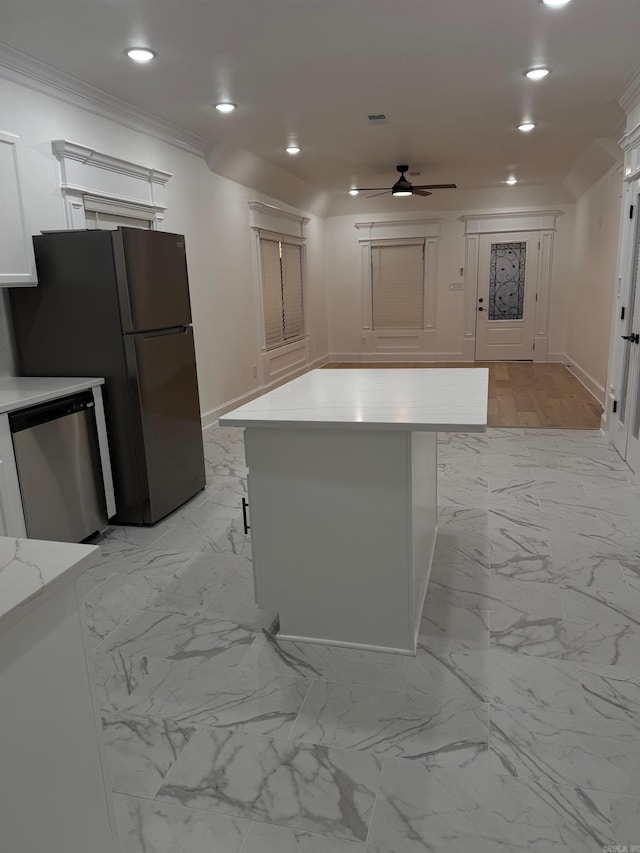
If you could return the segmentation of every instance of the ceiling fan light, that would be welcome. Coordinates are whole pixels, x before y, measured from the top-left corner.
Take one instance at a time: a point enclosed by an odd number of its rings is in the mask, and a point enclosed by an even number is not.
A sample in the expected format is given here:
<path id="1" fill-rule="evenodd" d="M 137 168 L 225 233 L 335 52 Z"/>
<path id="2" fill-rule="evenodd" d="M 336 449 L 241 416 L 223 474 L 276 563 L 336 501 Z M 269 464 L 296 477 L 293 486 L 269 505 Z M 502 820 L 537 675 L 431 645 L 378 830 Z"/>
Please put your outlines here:
<path id="1" fill-rule="evenodd" d="M 403 188 L 398 188 L 394 187 L 392 190 L 392 195 L 395 197 L 407 197 L 413 194 L 412 190 L 408 190 Z"/>

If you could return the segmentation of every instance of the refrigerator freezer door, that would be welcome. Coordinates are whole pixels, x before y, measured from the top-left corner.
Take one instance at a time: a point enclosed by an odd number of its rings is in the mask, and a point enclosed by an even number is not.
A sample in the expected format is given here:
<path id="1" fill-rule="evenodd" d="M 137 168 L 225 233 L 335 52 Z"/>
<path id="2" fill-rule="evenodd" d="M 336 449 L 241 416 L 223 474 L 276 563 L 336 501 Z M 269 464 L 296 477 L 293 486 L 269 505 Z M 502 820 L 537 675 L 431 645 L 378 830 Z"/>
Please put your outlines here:
<path id="1" fill-rule="evenodd" d="M 116 265 L 123 332 L 137 332 L 170 328 L 191 323 L 191 314 L 184 237 L 180 235 L 132 228 L 122 228 L 113 233 L 114 254 Z"/>
<path id="2" fill-rule="evenodd" d="M 154 523 L 189 499 L 205 486 L 203 443 L 192 327 L 188 326 L 163 333 L 143 333 L 125 336 L 125 345 L 132 397 L 132 406 L 136 413 L 136 440 L 141 467 L 141 482 L 143 493 L 143 522 Z"/>

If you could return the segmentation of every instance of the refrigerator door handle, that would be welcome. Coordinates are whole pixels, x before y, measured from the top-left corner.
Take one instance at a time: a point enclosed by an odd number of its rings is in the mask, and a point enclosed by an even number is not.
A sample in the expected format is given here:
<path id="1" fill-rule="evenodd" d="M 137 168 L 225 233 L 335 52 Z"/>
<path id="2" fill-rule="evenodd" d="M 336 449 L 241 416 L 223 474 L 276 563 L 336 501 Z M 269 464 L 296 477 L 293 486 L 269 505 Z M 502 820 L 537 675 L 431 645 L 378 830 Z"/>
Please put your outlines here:
<path id="1" fill-rule="evenodd" d="M 189 324 L 179 326 L 170 328 L 169 329 L 155 330 L 151 332 L 144 332 L 141 336 L 146 340 L 158 337 L 162 337 L 170 335 L 186 334 L 191 327 Z"/>

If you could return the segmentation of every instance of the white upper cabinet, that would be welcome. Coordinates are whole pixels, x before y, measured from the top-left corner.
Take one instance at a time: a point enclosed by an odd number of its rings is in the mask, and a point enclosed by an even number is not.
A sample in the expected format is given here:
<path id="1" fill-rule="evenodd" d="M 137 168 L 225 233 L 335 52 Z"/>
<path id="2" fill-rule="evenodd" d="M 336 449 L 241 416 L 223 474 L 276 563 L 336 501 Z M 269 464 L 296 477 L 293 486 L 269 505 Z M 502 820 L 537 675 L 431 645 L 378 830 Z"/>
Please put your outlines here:
<path id="1" fill-rule="evenodd" d="M 18 144 L 19 137 L 0 130 L 0 286 L 33 286 L 37 283 L 31 235 L 27 227 L 23 204 L 18 157 Z"/>

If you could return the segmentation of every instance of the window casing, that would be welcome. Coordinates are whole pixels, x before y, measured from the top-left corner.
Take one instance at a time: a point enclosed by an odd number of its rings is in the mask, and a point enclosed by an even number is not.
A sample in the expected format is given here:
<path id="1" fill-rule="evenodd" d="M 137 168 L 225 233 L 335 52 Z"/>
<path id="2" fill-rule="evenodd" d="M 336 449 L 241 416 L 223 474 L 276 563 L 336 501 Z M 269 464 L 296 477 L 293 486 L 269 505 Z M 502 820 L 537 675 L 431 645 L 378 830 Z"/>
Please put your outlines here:
<path id="1" fill-rule="evenodd" d="M 292 238 L 260 232 L 260 261 L 265 341 L 265 349 L 270 350 L 303 338 L 305 334 L 304 321 L 304 246 L 302 242 Z"/>

